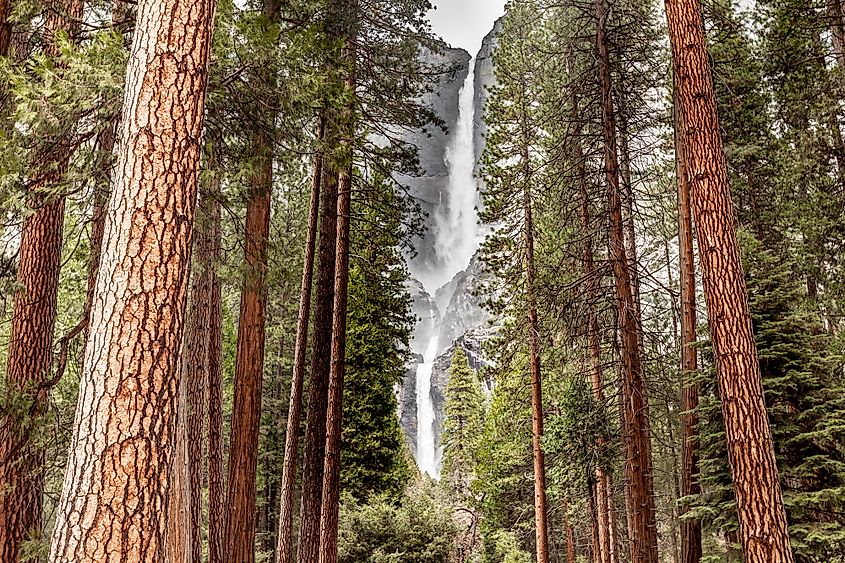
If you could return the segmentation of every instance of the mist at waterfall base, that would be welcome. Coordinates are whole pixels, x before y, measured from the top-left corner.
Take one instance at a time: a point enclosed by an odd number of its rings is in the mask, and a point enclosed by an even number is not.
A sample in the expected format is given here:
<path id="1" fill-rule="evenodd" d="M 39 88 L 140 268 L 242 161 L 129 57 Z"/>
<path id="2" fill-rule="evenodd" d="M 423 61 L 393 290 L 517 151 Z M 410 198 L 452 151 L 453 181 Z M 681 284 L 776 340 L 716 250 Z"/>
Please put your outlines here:
<path id="1" fill-rule="evenodd" d="M 458 274 L 467 268 L 481 241 L 477 210 L 479 196 L 474 175 L 476 158 L 473 140 L 475 110 L 474 105 L 475 83 L 474 60 L 470 60 L 467 76 L 459 93 L 459 113 L 457 125 L 446 149 L 445 158 L 449 176 L 446 193 L 441 193 L 433 214 L 433 228 L 429 236 L 434 236 L 435 264 L 424 271 L 415 274 L 431 298 Z M 436 357 L 453 343 L 441 341 L 440 321 L 433 298 L 429 304 L 429 316 L 432 320 L 428 327 L 417 326 L 418 333 L 424 330 L 429 333 L 423 353 L 423 362 L 418 365 L 416 375 L 417 432 L 416 459 L 419 469 L 434 478 L 439 478 L 441 453 L 435 433 L 435 413 L 432 395 L 432 371 Z M 452 296 L 445 296 L 443 301 L 447 302 Z"/>

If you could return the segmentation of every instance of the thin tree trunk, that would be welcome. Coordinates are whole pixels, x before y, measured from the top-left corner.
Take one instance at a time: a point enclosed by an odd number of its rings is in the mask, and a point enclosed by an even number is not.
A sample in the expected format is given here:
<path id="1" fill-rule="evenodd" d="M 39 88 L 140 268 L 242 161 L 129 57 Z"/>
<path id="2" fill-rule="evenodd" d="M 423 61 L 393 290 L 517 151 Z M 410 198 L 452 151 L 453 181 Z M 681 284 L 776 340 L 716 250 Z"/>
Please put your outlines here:
<path id="1" fill-rule="evenodd" d="M 567 563 L 576 563 L 577 559 L 576 548 L 575 531 L 569 516 L 569 505 L 568 501 L 565 497 L 562 504 L 563 518 L 566 540 L 566 545 Z"/>
<path id="2" fill-rule="evenodd" d="M 338 529 L 340 486 L 340 469 L 343 389 L 345 372 L 346 323 L 348 292 L 349 270 L 349 241 L 352 180 L 352 166 L 350 163 L 340 176 L 338 191 L 335 284 L 334 288 L 335 298 L 333 320 L 333 334 L 331 354 L 331 366 L 326 425 L 327 429 L 325 455 L 320 530 L 320 563 L 338 563 Z M 346 85 L 354 89 L 354 78 Z"/>
<path id="3" fill-rule="evenodd" d="M 195 224 L 192 258 L 193 277 L 191 290 L 188 323 L 182 354 L 176 453 L 174 459 L 173 478 L 174 482 L 170 498 L 167 544 L 167 561 L 175 563 L 202 563 L 202 488 L 204 444 L 204 433 L 208 363 L 209 331 L 212 278 L 214 274 L 210 266 L 212 227 L 208 222 L 208 207 L 206 195 L 201 195 L 200 214 Z"/>
<path id="4" fill-rule="evenodd" d="M 348 106 L 342 109 L 343 139 L 341 143 L 344 166 L 338 178 L 334 297 L 334 306 L 332 324 L 331 362 L 326 423 L 327 428 L 320 528 L 320 563 L 338 563 L 338 536 L 340 493 L 340 471 L 344 382 L 346 366 L 346 335 L 349 275 L 350 231 L 354 158 L 352 140 L 356 134 L 354 101 L 350 101 Z M 358 0 L 337 0 L 337 9 L 344 11 L 343 16 L 346 43 L 343 52 L 348 74 L 344 84 L 348 96 L 354 96 L 356 87 Z"/>
<path id="5" fill-rule="evenodd" d="M 308 233 L 306 237 L 294 358 L 286 434 L 277 549 L 279 563 L 293 563 L 293 532 L 294 500 L 298 452 L 299 432 L 301 421 L 303 388 L 307 350 L 308 327 L 310 314 L 313 273 L 319 213 L 320 191 L 322 178 L 323 154 L 321 144 L 324 136 L 325 122 L 321 115 L 319 121 L 316 141 L 318 145 L 313 164 L 311 197 L 309 207 Z"/>
<path id="6" fill-rule="evenodd" d="M 225 494 L 223 476 L 224 464 L 223 441 L 223 381 L 222 358 L 222 314 L 221 283 L 216 271 L 212 272 L 209 310 L 208 377 L 208 484 L 208 563 L 223 563 L 224 551 L 224 533 L 225 521 L 224 498 Z M 220 259 L 221 236 L 220 219 L 220 203 L 215 198 L 210 202 L 209 217 L 212 226 L 210 252 L 211 266 L 215 268 Z M 219 181 L 215 180 L 215 195 L 219 189 Z"/>
<path id="7" fill-rule="evenodd" d="M 256 483 L 265 345 L 267 291 L 266 282 L 268 242 L 270 226 L 270 208 L 273 177 L 273 141 L 264 128 L 259 127 L 252 140 L 253 152 L 256 158 L 255 169 L 250 180 L 244 239 L 246 269 L 242 287 L 238 331 L 233 407 L 228 466 L 226 533 L 226 555 L 229 562 L 252 563 L 255 558 L 256 508 Z M 279 0 L 265 0 L 263 6 L 264 26 L 268 29 L 277 26 L 280 16 Z M 275 116 L 271 114 L 264 125 L 269 131 L 275 127 Z M 257 80 L 272 83 L 272 79 L 259 71 Z"/>
<path id="8" fill-rule="evenodd" d="M 336 169 L 331 162 L 326 162 L 323 171 L 323 184 L 320 196 L 320 230 L 317 257 L 316 297 L 314 305 L 314 329 L 312 339 L 312 359 L 307 408 L 302 480 L 299 538 L 297 553 L 297 563 L 314 563 L 319 560 L 323 474 L 326 439 L 326 426 L 334 301 L 335 254 L 337 219 L 338 187 Z M 330 141 L 337 137 L 327 135 Z"/>
<path id="9" fill-rule="evenodd" d="M 602 552 L 600 544 L 598 517 L 597 491 L 597 484 L 589 474 L 588 477 L 588 507 L 590 512 L 591 544 L 591 561 L 594 563 L 602 563 Z"/>
<path id="10" fill-rule="evenodd" d="M 176 460 L 174 464 L 175 477 L 174 492 L 169 499 L 171 504 L 168 537 L 168 561 L 177 562 L 183 561 L 200 563 L 202 559 L 202 503 L 205 414 L 207 405 L 209 331 L 212 283 L 215 274 L 212 265 L 212 232 L 215 228 L 210 222 L 210 210 L 209 193 L 201 195 L 200 215 L 196 223 L 192 257 L 193 273 L 189 313 L 183 352 L 181 382 L 179 424 Z"/>
<path id="11" fill-rule="evenodd" d="M 525 265 L 529 355 L 531 379 L 532 431 L 532 442 L 534 473 L 534 494 L 536 547 L 537 563 L 548 563 L 549 556 L 545 466 L 545 460 L 541 442 L 544 431 L 541 366 L 540 355 L 540 331 L 535 290 L 534 233 L 531 196 L 528 183 L 531 177 L 528 151 L 526 146 L 522 155 L 526 185 L 523 189 L 523 199 L 525 250 Z"/>
<path id="12" fill-rule="evenodd" d="M 12 13 L 12 0 L 0 0 L 0 56 L 7 57 L 11 46 L 12 29 L 12 25 L 9 19 Z"/>
<path id="13" fill-rule="evenodd" d="M 261 159 L 251 183 L 244 236 L 246 271 L 242 288 L 237 346 L 237 354 L 228 471 L 226 534 L 227 561 L 247 563 L 254 561 L 254 539 L 256 528 L 256 477 L 265 341 L 266 307 L 267 291 L 265 281 L 266 276 L 270 213 L 270 193 L 272 181 L 272 149 L 269 140 L 260 133 L 254 148 Z"/>
<path id="14" fill-rule="evenodd" d="M 6 369 L 6 395 L 0 408 L 0 490 L 0 561 L 18 562 L 21 542 L 41 535 L 43 504 L 43 481 L 44 447 L 31 442 L 32 435 L 37 433 L 49 390 L 60 268 L 65 202 L 64 195 L 52 193 L 62 181 L 72 150 L 63 141 L 39 154 L 33 168 L 27 195 L 34 212 L 24 220 L 20 243 L 17 276 L 18 289 L 15 294 Z M 82 9 L 81 0 L 68 0 L 46 15 L 49 44 L 45 52 L 48 57 L 59 57 L 59 47 L 53 38 L 62 31 L 75 38 Z M 0 41 L 7 33 L 5 19 L 0 24 Z M 8 40 L 4 48 L 8 53 Z"/>
<path id="15" fill-rule="evenodd" d="M 191 493 L 190 488 L 187 416 L 188 407 L 186 371 L 183 367 L 178 381 L 176 424 L 173 459 L 170 475 L 171 484 L 167 502 L 168 515 L 165 550 L 168 563 L 192 563 L 190 544 L 191 507 L 190 502 Z"/>
<path id="16" fill-rule="evenodd" d="M 703 29 L 701 7 L 698 0 L 666 0 L 667 19 L 672 47 L 674 71 L 677 78 L 677 97 L 683 131 L 683 152 L 690 188 L 691 202 L 696 221 L 705 294 L 719 382 L 729 458 L 732 471 L 740 534 L 747 563 L 793 563 L 793 558 L 765 402 L 735 226 L 727 166 L 718 120 L 714 89 Z"/>
<path id="17" fill-rule="evenodd" d="M 173 0 L 141 0 L 127 75 L 115 188 L 111 196 L 103 246 L 103 253 L 70 452 L 49 557 L 51 563 L 116 560 L 153 562 L 163 553 L 167 519 L 167 498 L 171 488 L 169 470 L 173 462 L 179 383 L 179 354 L 183 333 L 204 103 L 214 6 L 211 0 L 186 3 Z"/>
<path id="18" fill-rule="evenodd" d="M 603 376 L 601 362 L 601 348 L 598 319 L 595 309 L 598 292 L 592 243 L 591 218 L 585 159 L 580 142 L 580 126 L 579 124 L 575 142 L 576 173 L 579 180 L 582 201 L 581 220 L 584 237 L 584 272 L 586 283 L 587 323 L 591 386 L 595 402 L 601 405 L 605 403 Z M 609 500 L 610 492 L 608 488 L 609 479 L 603 467 L 597 464 L 595 472 L 595 492 L 597 537 L 598 541 L 596 545 L 597 556 L 596 560 L 600 563 L 610 563 L 610 549 L 611 539 L 609 519 Z M 602 437 L 597 445 L 600 449 L 605 446 L 606 438 Z M 577 118 L 579 104 L 576 97 L 573 104 Z"/>
<path id="19" fill-rule="evenodd" d="M 690 204 L 690 192 L 683 150 L 683 128 L 680 118 L 677 96 L 675 96 L 675 144 L 678 197 L 678 209 L 680 264 L 681 308 L 681 366 L 683 377 L 681 431 L 682 449 L 681 496 L 688 497 L 700 494 L 701 490 L 698 480 L 698 416 L 699 386 L 695 381 L 697 366 L 697 353 L 694 345 L 697 339 L 695 264 L 694 260 L 692 218 Z M 702 556 L 702 532 L 700 520 L 682 518 L 690 509 L 690 502 L 683 502 L 680 507 L 681 523 L 681 563 L 699 563 Z"/>
<path id="20" fill-rule="evenodd" d="M 613 104 L 609 54 L 606 37 L 607 13 L 606 0 L 596 0 L 597 35 L 596 39 L 602 95 L 604 147 L 610 221 L 610 247 L 618 302 L 622 365 L 624 438 L 626 458 L 625 469 L 630 498 L 630 547 L 632 563 L 657 563 L 657 539 L 654 495 L 653 490 L 651 448 L 642 359 L 641 332 L 636 301 L 633 293 L 629 259 L 626 251 L 617 150 L 615 116 Z"/>
<path id="21" fill-rule="evenodd" d="M 610 539 L 608 552 L 609 554 L 610 563 L 617 563 L 618 559 L 617 554 L 617 547 L 619 544 L 619 540 L 616 519 L 616 514 L 614 505 L 613 490 L 614 492 L 613 483 L 610 475 L 606 473 L 605 476 L 606 483 L 605 487 L 608 492 L 608 520 L 610 532 Z"/>

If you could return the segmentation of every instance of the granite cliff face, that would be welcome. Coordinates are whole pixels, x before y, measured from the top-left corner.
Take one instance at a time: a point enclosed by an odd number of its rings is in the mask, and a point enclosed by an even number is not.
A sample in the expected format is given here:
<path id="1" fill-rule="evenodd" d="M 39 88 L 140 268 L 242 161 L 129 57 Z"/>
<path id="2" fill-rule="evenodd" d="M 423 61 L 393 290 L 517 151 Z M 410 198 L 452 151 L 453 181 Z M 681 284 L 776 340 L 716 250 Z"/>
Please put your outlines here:
<path id="1" fill-rule="evenodd" d="M 474 370 L 489 364 L 483 354 L 483 346 L 496 329 L 489 327 L 489 314 L 480 306 L 484 298 L 478 295 L 484 281 L 477 256 L 444 287 L 428 290 L 415 278 L 410 281 L 409 288 L 413 301 L 413 311 L 419 320 L 410 346 L 413 359 L 398 390 L 400 423 L 408 438 L 412 450 L 416 454 L 418 428 L 417 411 L 418 406 L 417 373 L 427 346 L 435 334 L 439 335 L 436 358 L 432 364 L 430 398 L 434 408 L 434 435 L 439 438 L 443 420 L 443 407 L 449 367 L 456 345 L 464 349 Z M 420 164 L 425 173 L 421 178 L 401 178 L 427 215 L 425 234 L 415 242 L 416 255 L 408 258 L 409 271 L 425 280 L 424 273 L 442 263 L 435 250 L 435 213 L 446 198 L 450 179 L 446 155 L 459 119 L 459 93 L 469 74 L 469 63 L 474 64 L 472 142 L 475 154 L 475 171 L 478 172 L 479 157 L 483 150 L 486 129 L 483 118 L 484 110 L 494 78 L 492 56 L 502 21 L 497 21 L 493 30 L 485 37 L 480 51 L 473 60 L 465 50 L 449 49 L 442 54 L 422 53 L 426 63 L 438 63 L 451 70 L 442 75 L 433 91 L 424 99 L 446 125 L 446 133 L 434 125 L 407 138 L 418 147 Z M 492 389 L 492 382 L 487 381 L 483 384 L 487 394 Z"/>
<path id="2" fill-rule="evenodd" d="M 474 138 L 475 154 L 480 156 L 484 148 L 484 140 L 487 130 L 484 118 L 484 113 L 489 95 L 489 89 L 496 85 L 493 60 L 493 55 L 498 43 L 498 38 L 501 33 L 503 18 L 499 18 L 495 23 L 493 28 L 483 40 L 481 48 L 475 59 L 475 90 L 474 95 L 476 111 L 475 115 Z"/>

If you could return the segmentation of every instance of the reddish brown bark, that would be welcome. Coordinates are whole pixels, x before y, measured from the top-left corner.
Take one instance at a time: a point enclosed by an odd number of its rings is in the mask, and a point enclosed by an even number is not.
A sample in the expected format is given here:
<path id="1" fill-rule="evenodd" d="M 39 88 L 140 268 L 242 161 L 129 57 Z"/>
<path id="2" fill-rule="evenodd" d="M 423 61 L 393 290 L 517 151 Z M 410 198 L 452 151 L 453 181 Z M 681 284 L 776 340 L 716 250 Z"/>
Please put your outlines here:
<path id="1" fill-rule="evenodd" d="M 793 559 L 765 402 L 735 224 L 727 165 L 718 120 L 714 88 L 705 40 L 701 6 L 698 0 L 665 0 L 672 49 L 678 105 L 683 133 L 681 137 L 693 212 L 696 222 L 704 289 L 718 376 L 729 459 L 732 471 L 740 534 L 746 563 L 793 563 Z"/>
<path id="2" fill-rule="evenodd" d="M 302 400 L 307 350 L 308 327 L 310 317 L 312 284 L 319 213 L 320 191 L 322 178 L 323 158 L 322 148 L 318 146 L 314 159 L 312 174 L 312 185 L 309 209 L 308 232 L 306 237 L 294 358 L 286 434 L 277 551 L 279 563 L 293 563 L 293 533 L 294 499 L 297 466 L 299 429 L 301 421 Z M 323 141 L 325 122 L 320 116 L 317 134 L 318 145 Z"/>
<path id="3" fill-rule="evenodd" d="M 577 559 L 576 550 L 576 546 L 575 531 L 569 516 L 569 505 L 568 500 L 564 499 L 562 508 L 563 512 L 563 519 L 566 541 L 566 559 L 567 563 L 576 563 Z"/>
<path id="4" fill-rule="evenodd" d="M 251 182 L 252 193 L 248 203 L 244 240 L 246 270 L 242 288 L 238 334 L 231 436 L 229 454 L 227 500 L 226 537 L 227 560 L 248 563 L 254 561 L 254 539 L 256 524 L 256 475 L 265 343 L 267 246 L 269 234 L 270 208 L 270 194 L 272 179 L 272 154 L 270 141 L 264 137 L 255 144 L 255 151 L 262 156 Z"/>
<path id="5" fill-rule="evenodd" d="M 160 558 L 164 549 L 178 401 L 180 346 L 183 335 L 198 166 L 213 17 L 213 1 L 207 0 L 187 4 L 173 0 L 141 0 L 126 82 L 115 187 L 111 197 L 84 368 L 65 479 L 52 540 L 49 562 L 104 561 L 151 561 Z"/>
<path id="6" fill-rule="evenodd" d="M 256 504 L 256 481 L 265 345 L 267 289 L 266 285 L 267 255 L 270 224 L 270 206 L 273 177 L 273 139 L 265 132 L 274 128 L 274 116 L 270 115 L 265 124 L 266 129 L 258 128 L 253 139 L 254 170 L 250 181 L 244 238 L 246 271 L 242 286 L 238 332 L 231 434 L 229 448 L 227 489 L 226 556 L 229 562 L 251 563 L 255 560 Z M 263 8 L 265 29 L 277 26 L 280 15 L 279 0 L 265 0 Z M 260 71 L 255 79 L 271 83 L 273 79 Z"/>
<path id="7" fill-rule="evenodd" d="M 223 435 L 223 381 L 222 358 L 222 312 L 221 283 L 218 275 L 213 271 L 211 279 L 210 302 L 209 306 L 208 379 L 208 563 L 223 563 L 224 553 L 223 541 L 225 524 L 223 472 L 224 468 Z M 211 225 L 211 243 L 209 252 L 213 268 L 219 263 L 221 242 L 220 215 L 220 202 L 212 200 L 209 206 L 209 218 Z"/>
<path id="8" fill-rule="evenodd" d="M 633 289 L 629 258 L 626 251 L 616 134 L 616 124 L 610 70 L 610 61 L 606 36 L 607 12 L 606 0 L 596 0 L 597 35 L 596 39 L 601 89 L 605 171 L 607 184 L 610 237 L 610 251 L 616 288 L 622 360 L 623 428 L 626 461 L 625 470 L 630 501 L 629 527 L 631 563 L 657 563 L 657 539 L 650 436 L 642 357 L 641 331 L 636 300 Z"/>
<path id="9" fill-rule="evenodd" d="M 337 224 L 335 280 L 334 292 L 335 296 L 333 319 L 333 334 L 331 350 L 331 364 L 326 425 L 327 429 L 324 468 L 320 530 L 320 563 L 338 563 L 338 534 L 340 487 L 340 467 L 342 420 L 342 405 L 345 370 L 346 325 L 349 272 L 349 247 L 350 215 L 352 184 L 352 167 L 351 162 L 340 175 L 338 185 Z M 353 78 L 347 81 L 347 87 L 354 88 L 355 83 Z M 354 61 L 354 47 L 351 54 Z"/>
<path id="10" fill-rule="evenodd" d="M 34 211 L 24 221 L 20 242 L 17 281 L 19 288 L 15 293 L 6 369 L 6 395 L 0 418 L 0 561 L 18 562 L 22 541 L 41 537 L 44 449 L 30 441 L 36 431 L 45 407 L 50 380 L 62 243 L 65 202 L 64 195 L 53 193 L 62 180 L 72 151 L 63 141 L 37 155 L 28 190 L 28 202 Z M 48 39 L 47 56 L 58 57 L 59 49 L 52 37 L 63 31 L 75 37 L 82 8 L 81 0 L 71 0 L 62 4 L 59 13 L 46 13 Z M 4 18 L 0 24 L 0 41 L 8 30 Z"/>
<path id="11" fill-rule="evenodd" d="M 212 304 L 212 292 L 215 276 L 213 251 L 215 231 L 219 228 L 212 223 L 212 207 L 218 204 L 212 201 L 217 188 L 213 187 L 201 196 L 200 215 L 196 231 L 192 261 L 194 271 L 192 284 L 190 320 L 184 350 L 183 379 L 186 385 L 187 403 L 187 447 L 188 485 L 190 508 L 190 530 L 188 536 L 192 561 L 198 563 L 202 562 L 202 504 L 206 426 L 206 407 L 208 403 L 208 386 L 211 308 Z"/>
<path id="12" fill-rule="evenodd" d="M 351 141 L 356 135 L 355 115 L 357 110 L 354 99 L 357 83 L 357 48 L 358 0 L 337 0 L 335 4 L 344 26 L 344 41 L 343 56 L 348 74 L 343 84 L 350 100 L 340 114 L 342 135 L 340 155 L 343 159 L 342 169 L 338 176 L 334 295 L 332 326 L 331 358 L 326 425 L 327 430 L 326 439 L 320 527 L 320 552 L 319 563 L 337 563 L 340 492 L 340 471 L 344 382 L 346 366 L 346 336 L 349 271 L 351 205 L 353 185 L 354 156 Z"/>
<path id="13" fill-rule="evenodd" d="M 676 98 L 675 103 L 675 143 L 678 202 L 681 302 L 681 366 L 683 375 L 681 432 L 682 442 L 681 497 L 687 497 L 700 494 L 701 490 L 698 480 L 698 416 L 696 411 L 699 397 L 699 386 L 694 380 L 697 367 L 697 353 L 694 345 L 697 339 L 695 264 L 694 260 L 692 220 L 690 204 L 690 194 L 682 142 L 683 131 Z M 702 531 L 699 519 L 681 519 L 681 563 L 699 563 L 702 556 Z M 683 502 L 680 508 L 681 517 L 690 510 L 690 502 Z"/>
<path id="14" fill-rule="evenodd" d="M 328 160 L 324 165 L 320 207 L 320 231 L 317 255 L 316 299 L 314 305 L 314 329 L 312 337 L 312 356 L 311 375 L 309 383 L 303 463 L 299 539 L 297 554 L 297 563 L 313 563 L 319 560 L 323 475 L 326 439 L 326 426 L 334 301 L 334 289 L 338 188 L 338 179 L 336 168 Z M 327 139 L 331 140 L 333 135 L 328 135 Z"/>
<path id="15" fill-rule="evenodd" d="M 537 563 L 548 563 L 549 557 L 545 465 L 545 459 L 542 447 L 542 438 L 544 431 L 541 364 L 540 357 L 540 331 L 535 289 L 534 230 L 531 194 L 528 183 L 531 177 L 529 155 L 525 147 L 522 155 L 526 185 L 523 190 L 523 210 L 524 214 L 523 231 L 525 246 L 525 284 L 528 327 L 529 359 L 531 378 L 532 438 L 534 477 L 535 529 Z"/>

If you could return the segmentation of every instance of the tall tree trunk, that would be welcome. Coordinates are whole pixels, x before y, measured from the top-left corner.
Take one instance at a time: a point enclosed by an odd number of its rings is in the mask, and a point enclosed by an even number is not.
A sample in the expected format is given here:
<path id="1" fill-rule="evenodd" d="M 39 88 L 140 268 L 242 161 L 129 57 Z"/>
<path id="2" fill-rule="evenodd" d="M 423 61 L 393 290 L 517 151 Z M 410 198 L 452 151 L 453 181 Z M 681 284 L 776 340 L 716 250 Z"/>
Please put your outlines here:
<path id="1" fill-rule="evenodd" d="M 255 169 L 250 180 L 244 237 L 246 269 L 242 287 L 238 331 L 233 408 L 228 466 L 226 537 L 227 560 L 231 562 L 252 563 L 255 558 L 256 508 L 256 478 L 260 423 L 265 343 L 267 288 L 265 284 L 270 223 L 270 207 L 273 176 L 273 140 L 266 131 L 275 129 L 275 116 L 272 111 L 263 128 L 259 127 L 254 135 L 252 148 L 256 159 Z M 279 0 L 265 0 L 263 9 L 265 31 L 278 25 L 280 14 Z M 258 73 L 257 80 L 272 83 L 274 79 L 265 73 Z"/>
<path id="2" fill-rule="evenodd" d="M 38 155 L 28 189 L 28 202 L 34 210 L 24 221 L 20 242 L 17 281 L 19 288 L 15 293 L 6 369 L 6 395 L 3 399 L 0 420 L 0 561 L 18 562 L 21 543 L 33 537 L 40 537 L 42 524 L 44 448 L 31 442 L 45 408 L 49 387 L 57 303 L 65 204 L 64 195 L 53 193 L 63 178 L 72 150 L 67 142 L 61 141 Z M 68 0 L 46 14 L 48 38 L 47 57 L 59 57 L 59 46 L 54 37 L 61 32 L 66 32 L 72 37 L 76 36 L 82 11 L 82 0 Z M 4 19 L 0 24 L 0 41 L 5 36 L 8 26 Z"/>
<path id="3" fill-rule="evenodd" d="M 531 177 L 529 155 L 527 146 L 523 148 L 524 178 L 523 199 L 525 255 L 526 295 L 530 371 L 531 375 L 532 435 L 532 442 L 534 473 L 534 493 L 536 548 L 537 563 L 548 563 L 549 557 L 545 467 L 545 460 L 541 442 L 544 431 L 541 364 L 540 355 L 540 331 L 535 289 L 534 234 L 532 203 L 529 184 Z"/>
<path id="4" fill-rule="evenodd" d="M 595 304 L 598 294 L 597 280 L 594 263 L 589 192 L 587 186 L 586 162 L 580 142 L 581 131 L 580 124 L 577 128 L 575 144 L 576 174 L 579 182 L 582 201 L 581 220 L 584 238 L 584 276 L 586 281 L 587 325 L 591 387 L 595 401 L 599 404 L 605 404 L 604 387 L 601 360 L 601 348 L 598 319 L 595 309 Z M 595 492 L 596 514 L 595 523 L 597 527 L 596 562 L 601 563 L 610 563 L 611 533 L 609 519 L 609 477 L 602 466 L 597 465 L 595 472 Z M 579 102 L 574 96 L 573 104 L 577 124 Z M 597 445 L 600 449 L 605 446 L 606 438 L 602 437 Z"/>
<path id="5" fill-rule="evenodd" d="M 298 563 L 314 563 L 319 560 L 323 474 L 326 439 L 326 424 L 333 321 L 335 264 L 338 191 L 338 177 L 334 163 L 328 160 L 323 166 L 323 184 L 320 196 L 320 230 L 317 257 L 316 297 L 314 305 L 314 329 L 312 339 L 312 356 L 311 375 L 309 383 L 304 448 L 299 537 L 297 556 Z M 326 135 L 329 142 L 336 140 L 336 133 Z M 330 131 L 332 125 L 326 124 Z"/>
<path id="6" fill-rule="evenodd" d="M 353 184 L 354 152 L 352 141 L 356 134 L 355 116 L 357 109 L 354 99 L 357 83 L 357 52 L 358 0 L 336 0 L 336 8 L 340 13 L 344 27 L 345 44 L 342 52 L 347 74 L 344 85 L 350 100 L 341 111 L 341 148 L 342 168 L 338 178 L 334 297 L 332 328 L 331 359 L 326 426 L 326 439 L 320 527 L 320 563 L 337 563 L 340 490 L 340 471 L 344 382 L 346 366 L 346 336 L 349 271 L 351 205 Z"/>
<path id="7" fill-rule="evenodd" d="M 624 438 L 626 458 L 625 469 L 630 498 L 629 531 L 632 563 L 657 563 L 657 539 L 654 495 L 653 490 L 651 448 L 642 359 L 641 330 L 638 318 L 638 309 L 633 291 L 629 260 L 626 251 L 617 150 L 615 117 L 610 70 L 610 61 L 606 36 L 607 14 L 606 0 L 596 0 L 597 34 L 596 38 L 602 98 L 604 153 L 610 223 L 610 247 L 618 304 L 622 365 Z"/>
<path id="8" fill-rule="evenodd" d="M 682 449 L 681 496 L 686 497 L 700 494 L 701 490 L 698 480 L 698 416 L 696 411 L 699 400 L 699 386 L 695 381 L 697 366 L 697 353 L 694 345 L 697 339 L 695 264 L 694 260 L 692 218 L 690 204 L 690 189 L 683 150 L 683 127 L 681 122 L 677 96 L 675 96 L 675 144 L 678 203 L 681 303 L 681 367 L 683 376 L 681 429 Z M 681 563 L 699 563 L 702 556 L 702 532 L 700 519 L 682 519 L 690 509 L 690 502 L 683 502 L 680 508 L 681 522 Z"/>
<path id="9" fill-rule="evenodd" d="M 209 222 L 209 206 L 207 194 L 202 194 L 199 206 L 200 213 L 195 224 L 192 258 L 193 275 L 187 328 L 182 353 L 176 450 L 173 471 L 173 485 L 169 500 L 169 517 L 167 537 L 167 561 L 175 563 L 202 563 L 202 488 L 204 445 L 204 433 L 208 363 L 210 309 L 213 271 L 211 265 L 212 226 Z"/>
<path id="10" fill-rule="evenodd" d="M 324 135 L 325 121 L 320 115 L 317 134 L 317 151 L 314 157 L 311 194 L 309 208 L 308 231 L 306 237 L 293 368 L 286 434 L 277 549 L 278 563 L 293 563 L 293 532 L 294 500 L 298 452 L 299 432 L 301 420 L 303 388 L 307 350 L 308 329 L 311 307 L 311 299 L 315 251 L 319 214 L 320 191 L 322 178 L 323 158 L 322 143 Z"/>
<path id="11" fill-rule="evenodd" d="M 747 563 L 793 563 L 793 558 L 769 425 L 735 226 L 727 164 L 719 128 L 714 89 L 704 34 L 699 0 L 665 0 L 672 49 L 674 71 L 677 78 L 677 97 L 682 127 L 683 154 L 691 193 L 691 202 L 696 221 L 705 294 L 719 382 L 729 458 L 732 471 L 740 534 Z"/>
<path id="12" fill-rule="evenodd" d="M 338 188 L 336 256 L 334 293 L 333 334 L 331 353 L 331 366 L 326 424 L 327 430 L 325 454 L 320 530 L 320 563 L 338 563 L 338 528 L 340 489 L 340 468 L 342 417 L 342 404 L 345 367 L 346 325 L 349 272 L 349 242 L 352 181 L 352 166 L 350 162 L 339 177 Z M 347 80 L 347 87 L 354 88 L 355 83 L 353 77 L 350 84 Z M 354 58 L 354 48 L 349 48 L 352 52 Z"/>
<path id="13" fill-rule="evenodd" d="M 267 247 L 269 234 L 270 208 L 270 194 L 272 179 L 272 148 L 269 140 L 260 133 L 253 150 L 262 157 L 250 185 L 251 193 L 247 208 L 245 232 L 245 261 L 247 266 L 242 288 L 237 346 L 237 353 L 228 473 L 226 533 L 227 561 L 249 563 L 254 562 L 254 539 L 256 527 L 256 477 L 265 341 Z"/>
<path id="14" fill-rule="evenodd" d="M 211 195 L 207 192 L 201 195 L 199 216 L 196 222 L 192 256 L 193 276 L 187 327 L 181 366 L 181 377 L 180 406 L 176 458 L 174 465 L 174 488 L 170 498 L 170 519 L 168 533 L 168 561 L 202 563 L 202 501 L 205 422 L 205 413 L 207 404 L 209 331 L 212 283 L 215 274 L 212 265 L 212 239 L 214 227 L 210 222 Z"/>
<path id="15" fill-rule="evenodd" d="M 190 528 L 191 521 L 189 461 L 188 446 L 188 405 L 186 372 L 182 368 L 178 384 L 177 399 L 176 426 L 172 467 L 170 469 L 170 490 L 167 500 L 168 519 L 167 524 L 165 549 L 167 562 L 172 563 L 192 563 Z"/>
<path id="16" fill-rule="evenodd" d="M 223 440 L 223 381 L 222 358 L 222 312 L 221 283 L 216 271 L 212 271 L 211 282 L 209 316 L 208 371 L 208 521 L 208 563 L 223 563 L 225 523 L 224 496 L 225 494 L 223 476 L 224 465 Z M 210 256 L 211 262 L 210 268 L 216 267 L 220 259 L 221 241 L 220 214 L 220 202 L 213 198 L 209 206 L 209 218 L 211 226 Z M 215 195 L 219 188 L 219 181 L 215 179 Z"/>
<path id="17" fill-rule="evenodd" d="M 186 3 L 173 0 L 140 0 L 138 11 L 138 24 L 128 65 L 115 189 L 111 195 L 101 265 L 68 463 L 52 541 L 50 563 L 115 560 L 152 562 L 163 553 L 167 518 L 167 499 L 171 486 L 168 472 L 173 463 L 178 395 L 180 347 L 183 332 L 204 103 L 214 6 L 213 0 Z"/>

